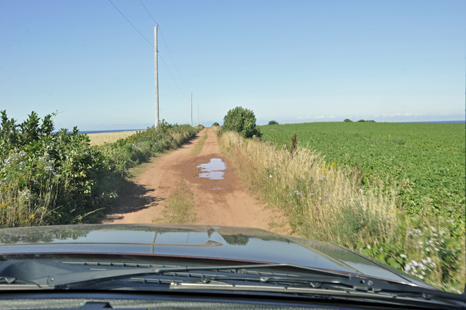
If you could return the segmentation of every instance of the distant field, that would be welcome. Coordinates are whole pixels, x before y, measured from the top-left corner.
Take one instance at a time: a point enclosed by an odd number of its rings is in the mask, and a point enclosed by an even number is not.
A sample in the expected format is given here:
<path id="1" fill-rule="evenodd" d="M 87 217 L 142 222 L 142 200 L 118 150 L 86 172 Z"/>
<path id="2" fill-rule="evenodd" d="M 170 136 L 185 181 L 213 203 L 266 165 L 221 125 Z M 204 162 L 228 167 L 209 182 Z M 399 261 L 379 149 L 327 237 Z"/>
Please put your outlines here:
<path id="1" fill-rule="evenodd" d="M 114 132 L 96 133 L 92 133 L 88 134 L 88 135 L 90 139 L 90 143 L 92 146 L 97 145 L 102 145 L 106 143 L 111 143 L 116 141 L 119 139 L 126 138 L 136 133 L 138 131 L 124 131 L 120 132 Z"/>
<path id="2" fill-rule="evenodd" d="M 264 139 L 279 146 L 290 145 L 292 136 L 296 134 L 299 145 L 316 150 L 325 156 L 327 163 L 331 164 L 335 162 L 337 167 L 346 166 L 354 167 L 356 163 L 364 173 L 365 183 L 380 180 L 387 180 L 391 184 L 396 182 L 400 189 L 399 195 L 404 210 L 413 214 L 421 214 L 427 201 L 445 216 L 452 217 L 464 223 L 465 183 L 465 124 L 425 123 L 338 123 L 334 123 L 314 123 L 261 126 Z"/>

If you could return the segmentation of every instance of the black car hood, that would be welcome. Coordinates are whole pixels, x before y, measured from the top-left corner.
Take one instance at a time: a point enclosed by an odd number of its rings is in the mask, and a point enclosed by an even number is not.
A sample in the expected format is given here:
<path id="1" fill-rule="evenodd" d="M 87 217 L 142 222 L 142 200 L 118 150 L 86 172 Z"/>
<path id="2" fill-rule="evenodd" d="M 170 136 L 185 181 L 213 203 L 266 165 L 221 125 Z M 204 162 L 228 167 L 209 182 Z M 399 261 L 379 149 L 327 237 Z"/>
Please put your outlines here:
<path id="1" fill-rule="evenodd" d="M 409 283 L 433 289 L 434 288 L 406 274 L 387 265 L 373 261 L 366 257 L 334 244 L 312 240 L 285 236 L 260 229 L 250 228 L 217 226 L 128 224 L 122 225 L 79 225 L 9 228 L 0 230 L 0 255 L 19 254 L 59 253 L 102 254 L 120 254 L 166 256 L 190 257 L 252 262 L 285 263 L 336 271 L 370 276 L 398 282 Z"/>

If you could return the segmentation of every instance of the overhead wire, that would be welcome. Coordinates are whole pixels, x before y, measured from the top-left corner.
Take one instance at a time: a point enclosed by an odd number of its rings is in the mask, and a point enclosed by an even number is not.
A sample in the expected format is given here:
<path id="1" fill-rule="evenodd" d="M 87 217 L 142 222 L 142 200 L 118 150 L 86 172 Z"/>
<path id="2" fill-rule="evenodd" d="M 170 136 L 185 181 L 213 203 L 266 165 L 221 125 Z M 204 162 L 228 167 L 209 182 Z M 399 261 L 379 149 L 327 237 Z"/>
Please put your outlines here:
<path id="1" fill-rule="evenodd" d="M 176 82 L 173 76 L 168 68 L 168 67 L 163 59 L 163 58 L 160 54 L 160 57 L 162 61 L 162 62 L 166 68 L 171 77 L 175 84 L 182 94 L 188 101 L 189 99 L 184 93 Z"/>
<path id="2" fill-rule="evenodd" d="M 140 35 L 151 47 L 152 45 L 152 44 L 131 22 L 118 8 L 111 0 L 108 0 L 115 8 L 126 20 Z"/>
<path id="3" fill-rule="evenodd" d="M 153 44 L 134 26 L 131 22 L 118 8 L 111 0 L 108 0 L 115 8 L 125 19 L 139 34 L 153 49 Z M 162 61 L 162 62 L 167 70 L 173 81 L 184 97 L 189 100 L 189 99 L 181 89 L 171 73 L 162 56 L 163 55 L 159 55 Z M 146 10 L 155 22 L 155 20 L 150 13 Z M 146 7 L 143 4 L 144 8 Z M 167 44 L 164 41 L 165 45 Z M 168 46 L 167 49 L 168 51 Z M 175 67 L 176 69 L 176 64 Z"/>
<path id="4" fill-rule="evenodd" d="M 182 77 L 174 60 L 172 56 L 162 32 L 161 30 L 160 33 L 165 46 L 167 49 L 169 55 L 179 76 L 185 86 L 189 92 L 191 92 L 189 88 Z M 141 0 L 138 0 L 145 10 L 149 15 L 153 21 L 157 24 L 158 24 L 157 22 L 149 11 L 146 7 Z"/>

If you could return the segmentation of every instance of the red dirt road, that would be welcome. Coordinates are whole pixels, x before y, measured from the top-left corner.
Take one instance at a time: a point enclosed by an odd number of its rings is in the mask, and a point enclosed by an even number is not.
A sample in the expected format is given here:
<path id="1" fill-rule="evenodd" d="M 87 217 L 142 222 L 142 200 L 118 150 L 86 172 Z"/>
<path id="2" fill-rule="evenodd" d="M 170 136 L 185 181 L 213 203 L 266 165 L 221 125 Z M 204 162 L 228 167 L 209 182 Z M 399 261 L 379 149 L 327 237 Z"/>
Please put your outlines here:
<path id="1" fill-rule="evenodd" d="M 243 187 L 240 181 L 234 172 L 234 168 L 230 162 L 221 152 L 214 132 L 210 129 L 203 129 L 195 138 L 178 149 L 162 156 L 135 180 L 136 186 L 131 195 L 124 197 L 118 207 L 101 222 L 110 224 L 123 223 L 152 223 L 152 219 L 163 217 L 164 202 L 176 187 L 180 180 L 184 178 L 188 187 L 194 194 L 194 200 L 197 216 L 197 220 L 194 224 L 251 227 L 277 231 L 278 227 L 271 227 L 269 223 L 274 222 L 283 222 L 283 218 L 278 211 L 273 210 L 250 195 Z M 198 165 L 207 163 L 213 158 L 220 158 L 226 166 L 222 180 L 213 180 L 199 177 L 201 170 Z M 192 150 L 207 130 L 208 137 L 201 151 L 197 155 L 192 155 Z M 282 228 L 280 233 L 285 233 Z"/>

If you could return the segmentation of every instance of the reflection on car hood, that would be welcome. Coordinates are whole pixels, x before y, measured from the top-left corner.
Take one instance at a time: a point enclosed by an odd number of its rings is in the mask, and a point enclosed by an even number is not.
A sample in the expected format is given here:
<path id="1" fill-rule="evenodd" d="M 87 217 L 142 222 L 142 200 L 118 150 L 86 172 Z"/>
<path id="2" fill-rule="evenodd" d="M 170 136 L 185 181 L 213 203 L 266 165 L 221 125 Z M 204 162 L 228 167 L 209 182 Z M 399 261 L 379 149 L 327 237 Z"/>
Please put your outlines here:
<path id="1" fill-rule="evenodd" d="M 408 282 L 430 288 L 432 287 L 384 264 L 377 263 L 361 255 L 336 245 L 318 241 L 284 236 L 260 229 L 235 227 L 184 225 L 161 225 L 128 224 L 124 225 L 80 225 L 9 228 L 0 230 L 0 255 L 24 253 L 66 253 L 105 254 L 123 254 L 192 257 L 256 262 L 285 263 L 350 273 L 361 274 L 401 282 Z"/>

